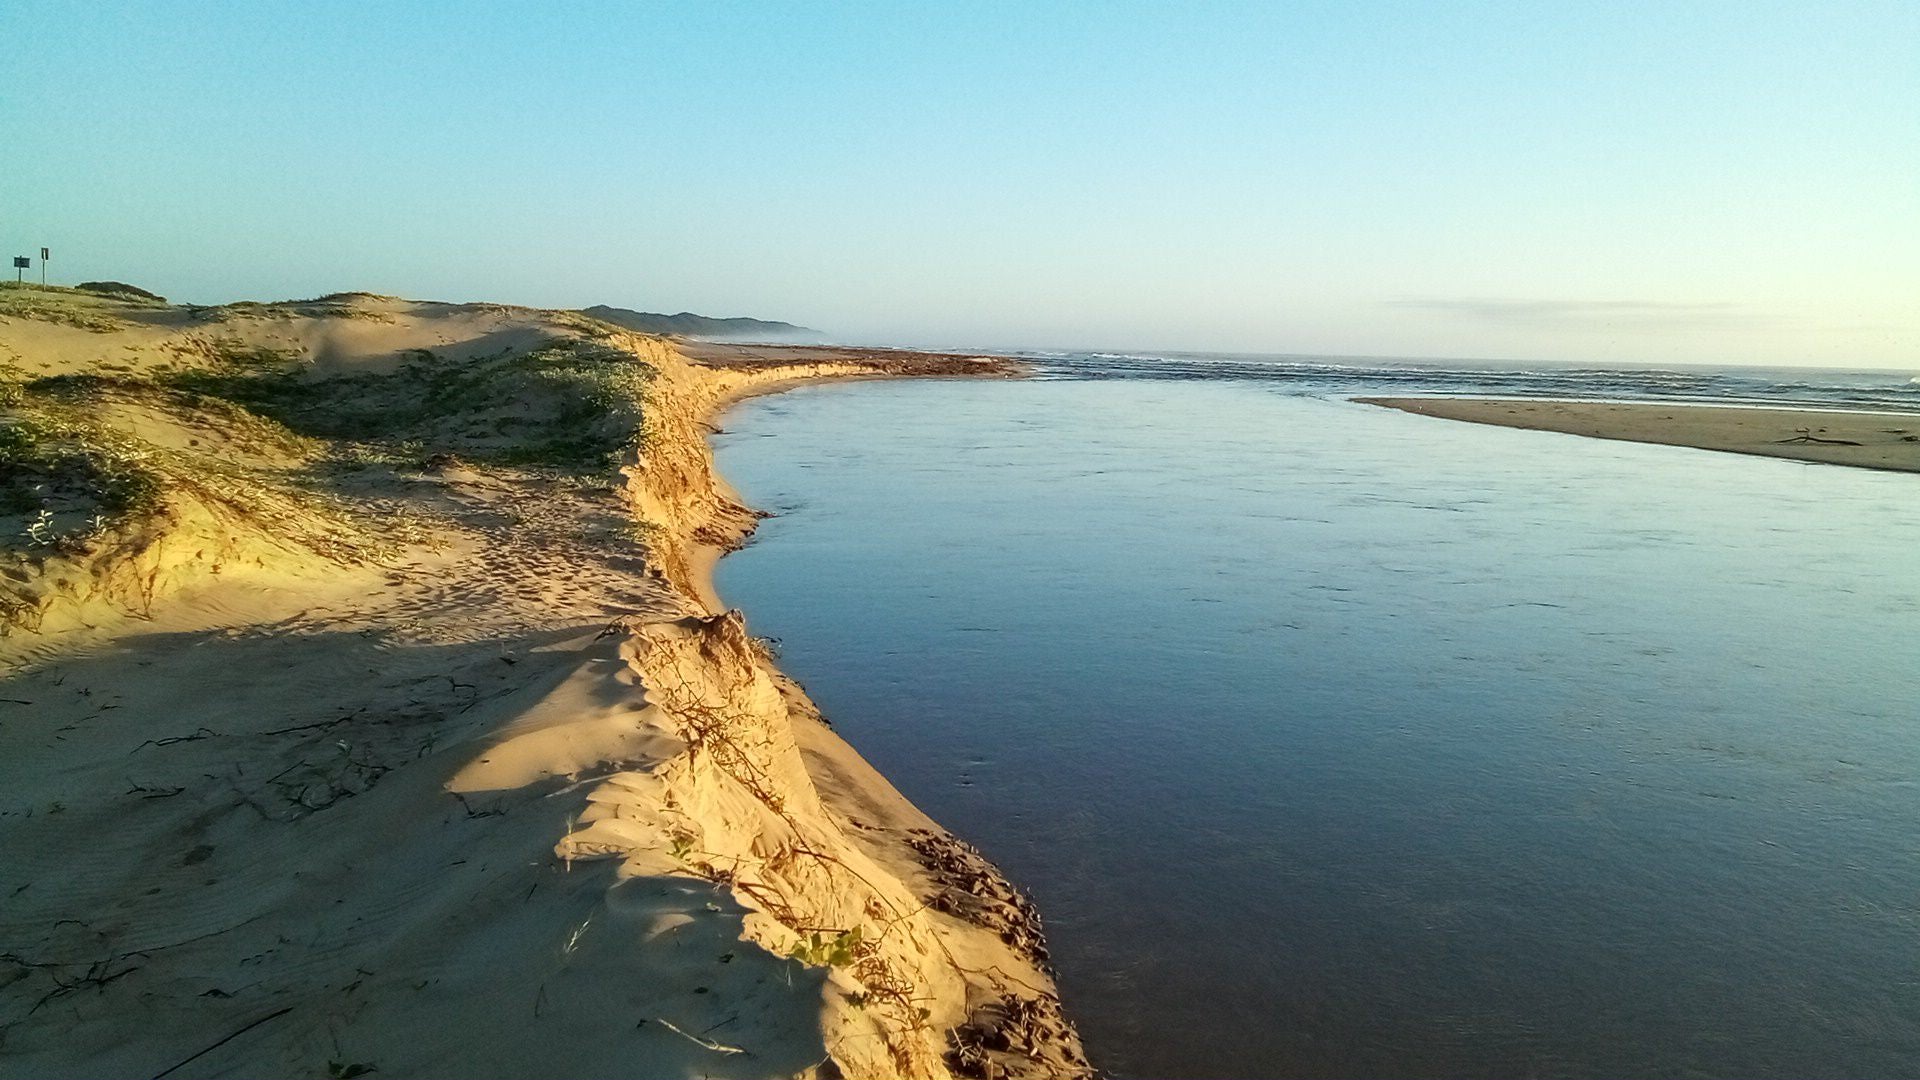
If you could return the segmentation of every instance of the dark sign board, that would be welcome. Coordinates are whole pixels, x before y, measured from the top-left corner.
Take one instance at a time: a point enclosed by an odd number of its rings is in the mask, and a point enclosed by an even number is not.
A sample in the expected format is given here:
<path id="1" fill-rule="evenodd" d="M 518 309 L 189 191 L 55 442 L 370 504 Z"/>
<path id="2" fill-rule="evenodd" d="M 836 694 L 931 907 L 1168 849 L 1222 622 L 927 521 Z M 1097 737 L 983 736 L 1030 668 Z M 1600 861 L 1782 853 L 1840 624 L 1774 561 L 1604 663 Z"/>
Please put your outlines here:
<path id="1" fill-rule="evenodd" d="M 13 262 L 14 267 L 22 269 L 30 267 L 31 261 L 29 257 L 14 257 Z"/>
<path id="2" fill-rule="evenodd" d="M 40 249 L 40 257 L 43 262 L 50 260 L 50 250 L 44 247 Z"/>

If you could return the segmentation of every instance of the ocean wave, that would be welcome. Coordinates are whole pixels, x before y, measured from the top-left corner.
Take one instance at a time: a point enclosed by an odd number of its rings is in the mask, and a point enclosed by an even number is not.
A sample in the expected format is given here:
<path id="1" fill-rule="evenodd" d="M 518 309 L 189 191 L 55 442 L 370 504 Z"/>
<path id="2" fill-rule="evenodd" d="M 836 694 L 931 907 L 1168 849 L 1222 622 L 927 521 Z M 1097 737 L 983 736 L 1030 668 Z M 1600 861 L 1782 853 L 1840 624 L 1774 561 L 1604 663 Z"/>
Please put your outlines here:
<path id="1" fill-rule="evenodd" d="M 1743 367 L 1680 369 L 1537 365 L 1502 367 L 1474 361 L 1364 360 L 1292 356 L 1246 357 L 1215 355 L 1086 353 L 1026 354 L 1050 376 L 1093 379 L 1237 380 L 1267 382 L 1283 392 L 1322 395 L 1389 393 L 1687 401 L 1920 411 L 1920 377 L 1904 378 L 1903 374 Z"/>

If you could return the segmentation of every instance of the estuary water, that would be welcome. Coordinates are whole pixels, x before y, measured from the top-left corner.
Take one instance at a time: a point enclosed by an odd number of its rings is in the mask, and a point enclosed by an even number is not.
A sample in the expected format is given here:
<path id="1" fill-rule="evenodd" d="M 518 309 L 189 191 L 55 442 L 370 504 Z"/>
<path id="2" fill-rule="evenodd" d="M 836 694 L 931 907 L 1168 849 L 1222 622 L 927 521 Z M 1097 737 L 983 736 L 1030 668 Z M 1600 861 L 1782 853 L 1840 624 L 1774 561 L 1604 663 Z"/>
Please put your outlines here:
<path id="1" fill-rule="evenodd" d="M 1096 1065 L 1123 1076 L 1908 1076 L 1920 1074 L 1920 477 L 1454 423 L 1353 404 L 1311 385 L 1221 376 L 862 383 L 801 389 L 739 406 L 716 441 L 721 469 L 750 502 L 777 515 L 719 568 L 718 585 L 855 747 L 936 820 L 978 845 L 1038 900 L 1067 1002 Z"/>

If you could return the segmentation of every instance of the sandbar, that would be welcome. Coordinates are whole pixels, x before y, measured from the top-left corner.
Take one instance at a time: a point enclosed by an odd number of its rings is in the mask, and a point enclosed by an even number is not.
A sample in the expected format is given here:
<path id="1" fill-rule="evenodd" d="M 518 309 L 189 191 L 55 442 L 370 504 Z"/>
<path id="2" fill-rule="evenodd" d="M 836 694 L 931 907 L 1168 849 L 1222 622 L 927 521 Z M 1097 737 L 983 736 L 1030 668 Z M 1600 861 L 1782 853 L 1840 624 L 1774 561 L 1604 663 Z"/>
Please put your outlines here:
<path id="1" fill-rule="evenodd" d="M 1740 407 L 1658 402 L 1599 402 L 1450 398 L 1401 398 L 1367 397 L 1356 401 L 1431 417 L 1616 440 L 1677 446 L 1884 470 L 1920 472 L 1920 415 L 1855 411 Z"/>

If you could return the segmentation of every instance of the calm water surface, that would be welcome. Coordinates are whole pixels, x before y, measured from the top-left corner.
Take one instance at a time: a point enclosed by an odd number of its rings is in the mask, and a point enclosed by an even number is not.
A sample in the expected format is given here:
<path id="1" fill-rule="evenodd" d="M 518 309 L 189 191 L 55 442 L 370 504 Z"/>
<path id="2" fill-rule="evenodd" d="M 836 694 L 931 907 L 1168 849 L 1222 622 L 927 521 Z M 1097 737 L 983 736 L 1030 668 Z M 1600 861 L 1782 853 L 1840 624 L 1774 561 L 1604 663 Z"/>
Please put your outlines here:
<path id="1" fill-rule="evenodd" d="M 1224 380 L 864 383 L 808 389 L 743 405 L 718 440 L 722 470 L 754 504 L 776 512 L 752 546 L 722 562 L 718 583 L 856 747 L 934 818 L 977 843 L 1040 902 L 1066 997 L 1096 1063 L 1122 1075 L 1920 1076 L 1920 478 L 1452 423 Z"/>

